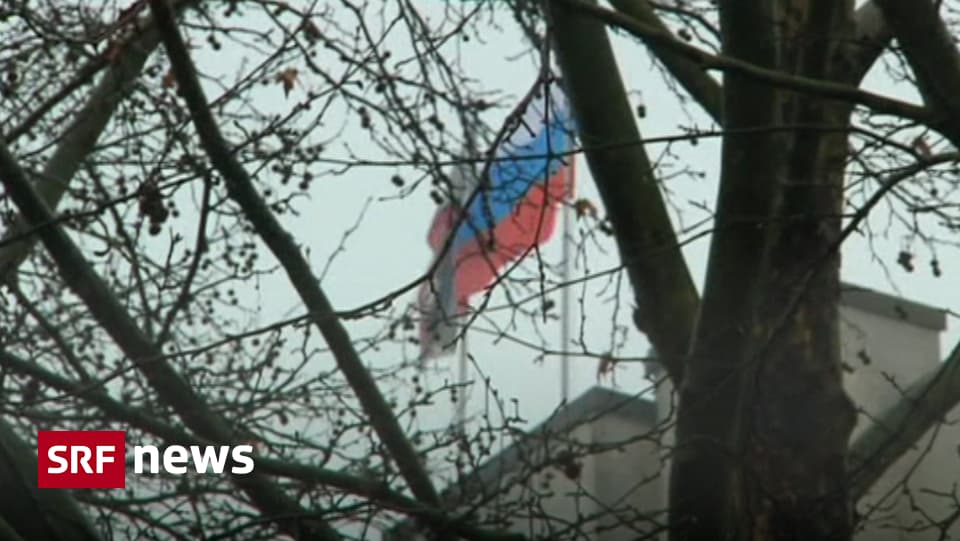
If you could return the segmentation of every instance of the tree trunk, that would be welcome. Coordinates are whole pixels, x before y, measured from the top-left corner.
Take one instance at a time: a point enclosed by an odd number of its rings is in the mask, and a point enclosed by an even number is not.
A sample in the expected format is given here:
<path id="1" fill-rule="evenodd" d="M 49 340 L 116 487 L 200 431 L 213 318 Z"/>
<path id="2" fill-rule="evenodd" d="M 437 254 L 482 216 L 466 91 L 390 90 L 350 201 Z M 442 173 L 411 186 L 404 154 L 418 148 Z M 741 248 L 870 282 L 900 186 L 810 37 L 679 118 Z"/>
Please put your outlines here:
<path id="1" fill-rule="evenodd" d="M 850 106 L 781 90 L 732 75 L 724 79 L 724 128 L 733 131 L 724 138 L 718 212 L 700 318 L 681 391 L 670 497 L 672 540 L 726 539 L 749 540 L 849 540 L 852 526 L 845 479 L 846 448 L 855 419 L 854 407 L 843 391 L 838 332 L 839 259 L 835 252 L 839 241 L 846 134 L 837 130 L 849 124 Z M 785 3 L 741 2 L 720 10 L 725 53 L 759 65 L 813 78 L 840 80 L 849 67 L 840 41 L 851 25 L 852 5 L 846 2 L 798 1 Z"/>

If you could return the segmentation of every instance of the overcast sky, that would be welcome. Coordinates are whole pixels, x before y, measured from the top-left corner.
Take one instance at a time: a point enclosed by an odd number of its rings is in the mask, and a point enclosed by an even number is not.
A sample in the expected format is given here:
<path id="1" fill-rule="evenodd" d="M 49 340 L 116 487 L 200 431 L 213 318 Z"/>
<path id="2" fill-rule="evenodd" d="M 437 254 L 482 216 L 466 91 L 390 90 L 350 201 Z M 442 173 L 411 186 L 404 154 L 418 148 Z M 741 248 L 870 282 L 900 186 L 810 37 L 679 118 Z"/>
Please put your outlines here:
<path id="1" fill-rule="evenodd" d="M 284 223 L 308 249 L 318 274 L 370 200 L 368 211 L 335 259 L 322 284 L 338 310 L 362 305 L 417 278 L 430 263 L 431 253 L 425 239 L 435 206 L 424 188 L 400 200 L 389 178 L 400 169 L 371 167 L 320 180 L 311 191 L 311 200 L 298 200 L 299 217 L 285 216 Z M 929 269 L 929 255 L 921 245 L 910 245 L 903 229 L 896 226 L 885 232 L 886 212 L 878 208 L 872 245 L 862 237 L 854 237 L 843 247 L 843 280 L 944 308 L 956 308 L 960 302 L 960 288 L 949 287 L 960 260 L 954 253 L 938 253 L 945 276 L 935 279 Z M 537 365 L 535 350 L 479 332 L 469 334 L 470 351 L 482 371 L 506 401 L 516 399 L 520 414 L 533 426 L 556 408 L 560 400 L 560 362 L 555 356 Z M 583 296 L 584 303 L 574 302 L 573 335 L 582 336 L 590 350 L 600 352 L 614 349 L 618 356 L 645 356 L 648 342 L 631 326 L 632 296 L 624 276 L 618 286 L 615 278 L 590 281 L 584 292 L 578 288 L 574 298 Z M 694 104 L 683 108 L 654 67 L 644 48 L 629 38 L 614 38 L 622 72 L 635 105 L 644 103 L 647 115 L 638 121 L 644 137 L 672 135 L 692 126 L 708 128 L 713 124 Z M 535 60 L 509 17 L 501 15 L 502 31 L 491 30 L 485 42 L 460 43 L 462 59 L 480 88 L 504 91 L 519 100 L 537 76 Z M 701 139 L 696 146 L 685 143 L 670 147 L 674 157 L 659 172 L 667 178 L 683 168 L 704 172 L 703 178 L 675 177 L 665 183 L 674 206 L 676 224 L 689 227 L 708 216 L 698 205 L 713 206 L 717 189 L 720 148 L 718 139 Z M 260 324 L 303 312 L 300 303 L 281 272 L 262 284 Z M 574 277 L 615 267 L 619 264 L 611 238 L 590 239 L 573 272 Z M 572 398 L 597 384 L 597 360 L 575 356 L 572 360 Z M 526 320 L 513 333 L 553 349 L 562 349 L 558 322 L 540 325 L 540 336 Z M 233 74 L 239 70 L 239 57 L 228 51 L 215 55 L 197 51 L 202 70 Z M 645 386 L 642 366 L 634 363 L 617 369 L 616 384 L 608 380 L 603 383 L 634 394 Z M 702 285 L 710 236 L 684 246 L 684 252 L 698 286 Z M 346 144 L 362 157 L 367 150 L 356 130 L 347 129 L 345 137 L 330 144 L 326 156 L 347 157 Z M 577 197 L 589 199 L 602 208 L 585 160 L 577 157 Z M 364 360 L 372 366 L 388 365 L 415 352 L 395 346 L 365 353 Z M 431 385 L 456 376 L 456 355 L 434 360 L 426 376 Z M 892 85 L 876 68 L 869 81 L 872 89 L 913 100 L 917 99 L 909 87 Z M 450 403 L 441 403 L 420 418 L 424 426 L 449 423 L 454 413 Z M 917 270 L 910 275 L 895 263 L 897 252 L 905 245 L 917 252 Z M 365 320 L 345 322 L 353 337 L 367 336 L 382 327 L 382 322 Z M 262 108 L 288 108 L 279 88 L 264 89 Z M 558 262 L 562 243 L 559 234 L 544 249 L 545 260 Z M 477 413 L 485 404 L 483 390 L 476 389 L 471 393 L 470 412 Z M 305 73 L 294 93 L 323 86 Z M 613 322 L 629 327 L 624 344 L 612 334 Z M 948 349 L 958 335 L 952 319 L 942 348 Z M 503 102 L 504 108 L 486 118 L 499 122 L 512 104 Z M 663 145 L 648 145 L 648 152 L 656 159 L 666 149 Z M 501 312 L 491 318 L 497 325 L 507 325 L 509 313 Z M 569 234 L 578 239 L 588 222 L 579 222 Z M 419 2 L 425 11 L 441 9 L 442 3 Z M 413 292 L 401 300 L 404 305 L 414 300 Z M 504 299 L 496 293 L 495 304 Z"/>

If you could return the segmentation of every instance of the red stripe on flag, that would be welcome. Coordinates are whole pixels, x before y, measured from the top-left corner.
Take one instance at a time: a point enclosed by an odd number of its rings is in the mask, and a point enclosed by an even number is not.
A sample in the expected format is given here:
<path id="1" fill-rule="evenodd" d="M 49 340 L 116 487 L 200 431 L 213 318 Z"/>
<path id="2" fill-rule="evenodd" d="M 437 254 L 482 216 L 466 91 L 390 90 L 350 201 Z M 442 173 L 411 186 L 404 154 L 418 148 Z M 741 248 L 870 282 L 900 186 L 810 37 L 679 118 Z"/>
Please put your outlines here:
<path id="1" fill-rule="evenodd" d="M 452 203 L 439 208 L 435 214 L 428 233 L 428 244 L 435 253 L 440 251 L 443 245 L 456 223 L 458 207 Z"/>
<path id="2" fill-rule="evenodd" d="M 482 232 L 480 237 L 462 246 L 456 256 L 456 294 L 459 304 L 466 305 L 470 296 L 486 288 L 497 276 L 500 270 L 508 263 L 536 245 L 542 244 L 550 238 L 555 230 L 559 206 L 572 189 L 573 169 L 572 164 L 559 171 L 545 183 L 536 183 L 518 204 L 512 214 L 497 225 L 492 232 L 495 243 L 490 245 L 490 232 Z"/>

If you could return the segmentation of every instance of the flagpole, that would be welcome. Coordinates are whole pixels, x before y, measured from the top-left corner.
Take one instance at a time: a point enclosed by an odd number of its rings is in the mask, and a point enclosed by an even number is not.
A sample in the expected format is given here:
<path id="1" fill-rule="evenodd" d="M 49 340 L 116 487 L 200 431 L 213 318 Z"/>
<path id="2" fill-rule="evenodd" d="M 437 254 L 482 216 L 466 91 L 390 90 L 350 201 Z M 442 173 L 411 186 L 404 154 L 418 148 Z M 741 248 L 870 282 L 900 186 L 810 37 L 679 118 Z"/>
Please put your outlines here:
<path id="1" fill-rule="evenodd" d="M 567 352 L 570 342 L 571 329 L 570 324 L 570 312 L 572 303 L 570 287 L 570 260 L 572 256 L 571 244 L 569 236 L 573 233 L 572 215 L 570 205 L 561 205 L 562 219 L 562 225 L 561 238 L 562 244 L 561 279 L 563 285 L 561 289 L 561 396 L 563 404 L 568 401 L 570 390 L 570 360 Z M 567 186 L 568 202 L 572 197 L 572 179 L 573 163 L 571 163 L 566 181 Z"/>
<path id="2" fill-rule="evenodd" d="M 461 331 L 461 338 L 458 367 L 458 385 L 456 410 L 455 415 L 455 430 L 465 437 L 466 433 L 467 389 L 469 353 L 466 326 Z M 481 155 L 476 137 L 479 133 L 476 130 L 479 123 L 476 112 L 472 120 L 467 114 L 467 109 L 460 109 L 459 114 L 462 127 L 464 131 L 464 148 L 467 159 L 473 159 Z M 477 173 L 475 167 L 471 164 L 469 168 L 471 175 L 475 178 Z"/>
<path id="3" fill-rule="evenodd" d="M 467 334 L 464 330 L 461 340 L 458 373 L 458 382 L 457 399 L 455 419 L 456 430 L 462 434 L 466 434 L 466 414 L 467 396 L 466 387 L 468 376 L 468 357 Z"/>
<path id="4" fill-rule="evenodd" d="M 460 357 L 457 369 L 457 408 L 454 421 L 454 429 L 466 439 L 467 431 L 467 381 L 469 369 L 468 363 L 470 350 L 467 344 L 467 329 L 465 325 L 461 331 L 460 342 Z M 463 126 L 464 144 L 467 159 L 473 159 L 480 155 L 480 150 L 477 143 L 474 122 L 466 115 L 466 109 L 460 109 L 460 122 Z M 470 169 L 471 174 L 476 178 L 476 169 L 471 164 Z M 475 112 L 473 120 L 478 122 Z M 480 182 L 475 183 L 478 187 Z"/>

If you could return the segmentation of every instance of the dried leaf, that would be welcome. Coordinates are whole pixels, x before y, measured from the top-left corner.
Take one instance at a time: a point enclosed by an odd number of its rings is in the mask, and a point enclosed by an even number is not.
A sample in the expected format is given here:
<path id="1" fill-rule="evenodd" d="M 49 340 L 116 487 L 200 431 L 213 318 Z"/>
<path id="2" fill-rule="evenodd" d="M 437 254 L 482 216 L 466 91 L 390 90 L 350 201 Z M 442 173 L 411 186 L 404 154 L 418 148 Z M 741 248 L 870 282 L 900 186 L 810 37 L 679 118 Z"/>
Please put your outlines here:
<path id="1" fill-rule="evenodd" d="M 897 262 L 902 268 L 908 272 L 913 272 L 914 268 L 913 261 L 913 254 L 905 250 L 902 250 L 898 253 Z"/>
<path id="2" fill-rule="evenodd" d="M 322 36 L 322 35 L 319 29 L 313 22 L 311 19 L 305 17 L 301 25 L 301 28 L 307 40 L 311 42 L 315 42 L 319 40 Z"/>
<path id="3" fill-rule="evenodd" d="M 162 80 L 162 87 L 168 89 L 176 87 L 176 78 L 172 68 L 167 71 Z"/>
<path id="4" fill-rule="evenodd" d="M 283 84 L 284 93 L 285 97 L 288 97 L 290 92 L 294 87 L 297 81 L 299 71 L 295 68 L 287 68 L 278 74 L 276 78 L 276 82 Z"/>
<path id="5" fill-rule="evenodd" d="M 582 198 L 575 201 L 573 205 L 576 215 L 578 219 L 588 216 L 594 219 L 597 219 L 597 208 L 589 199 Z"/>
<path id="6" fill-rule="evenodd" d="M 610 355 L 605 355 L 600 358 L 597 371 L 597 382 L 599 383 L 609 375 L 613 378 L 617 362 L 617 360 Z"/>
<path id="7" fill-rule="evenodd" d="M 577 460 L 576 455 L 571 451 L 566 450 L 559 452 L 555 459 L 555 463 L 557 467 L 568 479 L 573 480 L 580 479 L 582 472 L 583 466 L 581 462 Z"/>

